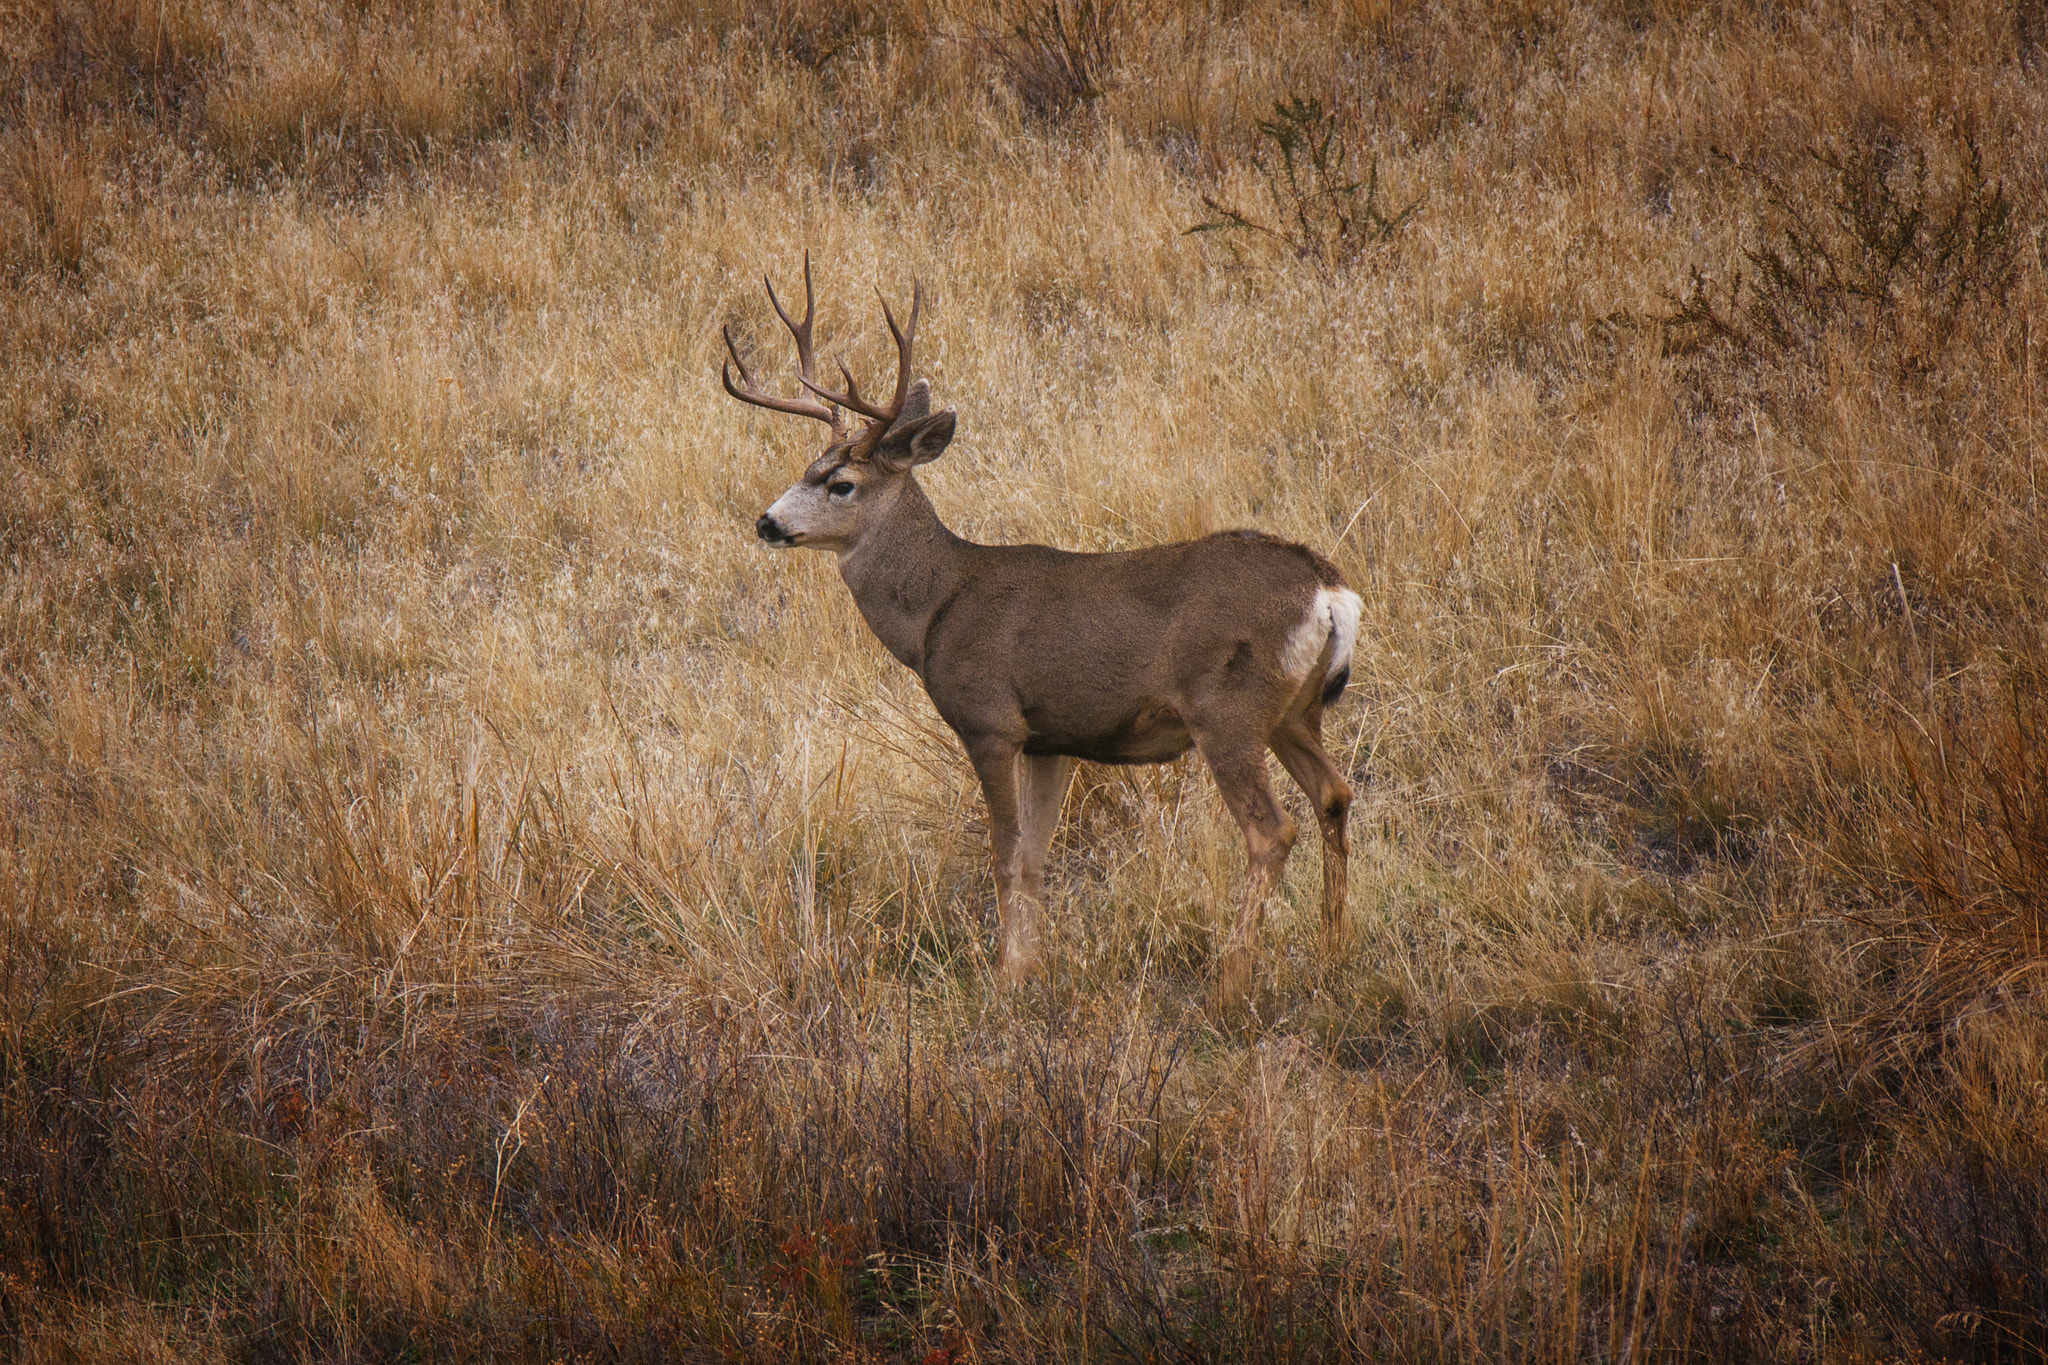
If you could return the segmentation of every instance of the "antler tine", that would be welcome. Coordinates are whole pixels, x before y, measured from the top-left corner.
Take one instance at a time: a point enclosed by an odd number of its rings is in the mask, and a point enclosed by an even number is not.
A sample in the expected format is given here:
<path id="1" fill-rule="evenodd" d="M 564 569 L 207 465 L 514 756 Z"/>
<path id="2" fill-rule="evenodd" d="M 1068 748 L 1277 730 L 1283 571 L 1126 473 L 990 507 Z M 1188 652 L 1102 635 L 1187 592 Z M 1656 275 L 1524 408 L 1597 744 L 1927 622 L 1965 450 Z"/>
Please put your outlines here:
<path id="1" fill-rule="evenodd" d="M 885 298 L 881 300 L 886 321 L 897 342 L 899 354 L 899 370 L 895 394 L 891 409 L 891 420 L 901 412 L 911 381 L 912 355 L 916 327 L 921 304 L 921 280 L 913 279 L 913 302 L 907 328 L 899 328 Z"/>
<path id="2" fill-rule="evenodd" d="M 828 402 L 874 420 L 885 422 L 893 421 L 895 412 L 873 404 L 860 394 L 855 380 L 843 359 L 835 358 L 835 362 L 846 384 L 845 392 L 835 392 L 807 379 L 800 379 L 801 384 Z"/>
<path id="3" fill-rule="evenodd" d="M 729 395 L 748 404 L 794 415 L 809 417 L 824 421 L 838 431 L 841 424 L 840 414 L 825 404 L 801 398 L 783 398 L 756 390 L 751 374 L 738 352 L 728 329 L 724 329 L 724 336 L 731 358 L 731 364 L 722 364 L 721 375 L 724 388 Z M 731 370 L 735 365 L 740 371 L 741 384 L 735 385 Z"/>
<path id="4" fill-rule="evenodd" d="M 737 367 L 743 385 L 751 389 L 754 382 L 752 376 L 739 352 L 731 335 L 730 324 L 726 324 L 720 329 L 730 357 L 730 364 L 722 362 L 722 372 L 729 392 L 735 390 L 730 381 L 730 372 L 733 367 Z"/>
<path id="5" fill-rule="evenodd" d="M 807 376 L 799 380 L 805 387 L 829 403 L 851 410 L 886 425 L 900 414 L 910 386 L 915 329 L 921 305 L 921 282 L 913 281 L 913 302 L 908 327 L 899 326 L 885 298 L 881 300 L 885 319 L 897 343 L 899 358 L 897 385 L 892 402 L 885 406 L 871 404 L 862 398 L 853 377 L 842 359 L 837 362 L 847 386 L 845 393 L 836 393 L 822 387 Z"/>
<path id="6" fill-rule="evenodd" d="M 764 274 L 764 282 L 772 305 L 785 326 L 792 334 L 798 346 L 800 371 L 804 378 L 813 378 L 814 366 L 812 331 L 815 309 L 810 254 L 806 249 L 804 260 L 804 278 L 806 294 L 806 309 L 802 326 L 794 323 L 779 301 L 770 278 Z"/>
<path id="7" fill-rule="evenodd" d="M 728 394 L 748 404 L 825 421 L 837 436 L 843 433 L 843 421 L 838 405 L 801 398 L 781 398 L 758 389 L 731 336 L 730 327 L 722 329 L 732 364 L 738 367 L 741 383 L 734 385 L 730 367 L 722 365 L 722 382 Z M 770 279 L 764 275 L 764 283 L 776 312 L 797 343 L 801 383 L 809 387 L 814 368 L 812 333 L 815 309 L 810 256 L 805 253 L 806 310 L 802 324 L 794 322 L 779 301 Z"/>

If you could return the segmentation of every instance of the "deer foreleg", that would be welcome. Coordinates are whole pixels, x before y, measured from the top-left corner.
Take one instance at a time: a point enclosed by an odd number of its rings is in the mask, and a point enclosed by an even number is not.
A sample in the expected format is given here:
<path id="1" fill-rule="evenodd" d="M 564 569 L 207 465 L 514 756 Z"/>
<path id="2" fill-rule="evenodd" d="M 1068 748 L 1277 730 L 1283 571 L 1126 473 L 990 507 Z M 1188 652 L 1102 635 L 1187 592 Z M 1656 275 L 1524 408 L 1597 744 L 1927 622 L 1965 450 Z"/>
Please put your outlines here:
<path id="1" fill-rule="evenodd" d="M 1004 974 L 1014 983 L 1027 977 L 1037 965 L 1043 934 L 1043 916 L 1034 885 L 1027 886 L 1024 830 L 1022 818 L 1022 756 L 1017 748 L 1006 743 L 991 742 L 974 747 L 969 753 L 982 785 L 988 811 L 992 860 L 1001 933 L 1001 961 Z M 1042 871 L 1042 853 L 1037 864 Z"/>

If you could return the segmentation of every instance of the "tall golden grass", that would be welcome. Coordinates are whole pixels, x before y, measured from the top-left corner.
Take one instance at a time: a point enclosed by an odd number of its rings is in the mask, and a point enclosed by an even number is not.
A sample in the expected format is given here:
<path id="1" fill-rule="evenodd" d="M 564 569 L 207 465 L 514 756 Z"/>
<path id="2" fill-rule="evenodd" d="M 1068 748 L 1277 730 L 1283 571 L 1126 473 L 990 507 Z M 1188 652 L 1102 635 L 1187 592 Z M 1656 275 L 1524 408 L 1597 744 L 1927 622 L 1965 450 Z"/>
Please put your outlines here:
<path id="1" fill-rule="evenodd" d="M 2048 27 L 2034 4 L 1027 0 L 676 0 L 668 5 L 40 0 L 0 12 L 0 1355 L 39 1360 L 2028 1360 L 2048 1349 L 2048 1041 L 2040 979 L 2048 901 L 2048 548 L 2041 522 Z M 751 520 L 815 451 L 812 431 L 725 400 L 715 382 L 721 325 L 779 354 L 758 277 L 790 278 L 806 248 L 819 259 L 824 328 L 864 373 L 885 359 L 870 287 L 926 282 L 923 364 L 963 431 L 926 486 L 963 535 L 1107 550 L 1250 523 L 1317 546 L 1366 598 L 1360 655 L 1330 741 L 1357 788 L 1353 955 L 1318 960 L 1313 855 L 1294 859 L 1249 1019 L 1219 1027 L 1201 1008 L 1214 937 L 1241 869 L 1233 827 L 1197 768 L 1083 770 L 1054 852 L 1054 970 L 1016 995 L 991 980 L 992 893 L 973 777 L 912 678 L 873 644 L 826 562 L 757 550 Z M 1270 126 L 1293 97 L 1311 98 L 1395 228 L 1355 233 L 1289 193 Z M 1219 204 L 1273 229 L 1189 235 Z"/>

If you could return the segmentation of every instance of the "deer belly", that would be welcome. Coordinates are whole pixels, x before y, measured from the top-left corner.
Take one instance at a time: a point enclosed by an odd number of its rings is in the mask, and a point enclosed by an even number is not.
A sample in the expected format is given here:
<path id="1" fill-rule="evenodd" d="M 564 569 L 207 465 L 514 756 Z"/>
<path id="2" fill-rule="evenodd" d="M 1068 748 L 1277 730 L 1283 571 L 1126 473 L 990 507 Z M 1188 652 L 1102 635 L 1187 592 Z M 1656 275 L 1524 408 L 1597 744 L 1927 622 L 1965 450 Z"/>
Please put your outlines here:
<path id="1" fill-rule="evenodd" d="M 1064 755 L 1106 764 L 1140 764 L 1169 762 L 1183 755 L 1192 745 L 1191 735 L 1176 713 L 1164 707 L 1148 707 L 1105 723 L 1087 724 L 1074 717 L 1054 716 L 1038 710 L 1027 710 L 1025 716 L 1029 731 L 1022 750 L 1030 755 Z"/>

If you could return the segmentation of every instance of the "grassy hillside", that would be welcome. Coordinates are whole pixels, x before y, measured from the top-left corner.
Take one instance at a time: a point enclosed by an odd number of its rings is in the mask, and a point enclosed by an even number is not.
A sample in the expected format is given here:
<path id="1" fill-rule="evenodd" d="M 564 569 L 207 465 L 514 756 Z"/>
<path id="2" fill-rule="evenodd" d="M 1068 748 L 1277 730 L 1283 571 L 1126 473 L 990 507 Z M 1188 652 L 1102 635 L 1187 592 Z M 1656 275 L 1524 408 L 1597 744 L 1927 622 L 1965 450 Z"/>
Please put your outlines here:
<path id="1" fill-rule="evenodd" d="M 2038 6 L 1393 0 L 692 1 L 0 1 L 0 1358 L 25 1361 L 675 1360 L 2015 1360 L 2048 1351 L 2048 552 L 2041 364 L 2048 359 L 2048 23 Z M 1354 682 L 1327 733 L 1356 790 L 1349 956 L 1317 952 L 1315 841 L 1297 846 L 1245 1018 L 1211 1019 L 1206 982 L 1242 873 L 1242 843 L 1200 765 L 1081 770 L 1048 874 L 1053 969 L 1027 991 L 999 988 L 979 789 L 913 677 L 872 641 L 826 557 L 759 549 L 751 522 L 818 450 L 817 425 L 741 407 L 717 388 L 723 324 L 785 383 L 790 357 L 759 278 L 794 284 L 810 249 L 830 348 L 879 384 L 890 358 L 873 292 L 927 288 L 919 364 L 962 427 L 924 484 L 959 533 L 1105 550 L 1251 524 L 1316 546 L 1366 600 Z"/>

